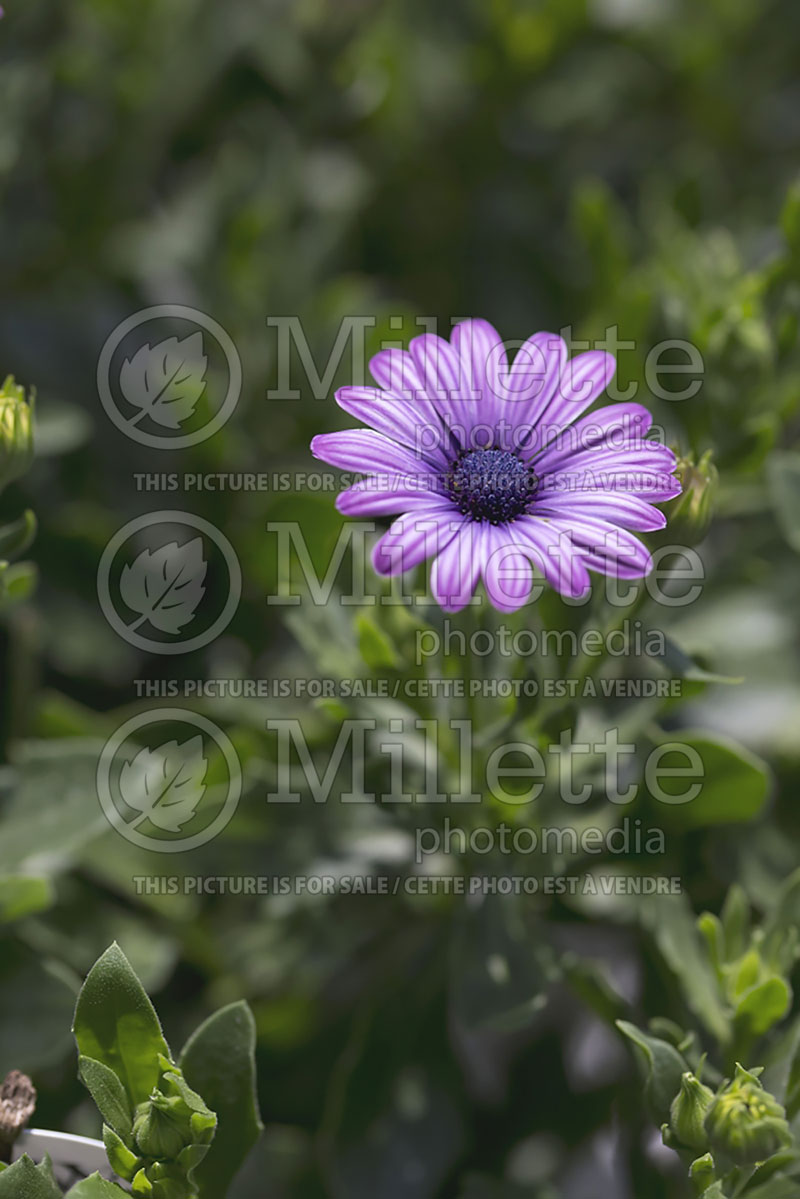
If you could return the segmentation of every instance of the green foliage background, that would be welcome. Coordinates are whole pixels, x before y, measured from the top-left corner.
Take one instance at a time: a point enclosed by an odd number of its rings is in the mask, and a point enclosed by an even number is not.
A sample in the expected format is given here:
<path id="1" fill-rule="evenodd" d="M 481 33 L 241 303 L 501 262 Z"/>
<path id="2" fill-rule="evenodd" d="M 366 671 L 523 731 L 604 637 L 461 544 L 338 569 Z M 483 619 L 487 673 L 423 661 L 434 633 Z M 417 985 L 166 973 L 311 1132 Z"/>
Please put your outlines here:
<path id="1" fill-rule="evenodd" d="M 235 1196 L 503 1199 L 687 1194 L 680 1171 L 654 1149 L 637 1078 L 610 1021 L 665 1016 L 714 1038 L 726 1018 L 700 964 L 689 906 L 718 910 L 733 880 L 767 913 L 799 856 L 800 681 L 797 616 L 800 491 L 800 192 L 799 15 L 792 0 L 436 0 L 141 0 L 9 0 L 0 29 L 0 370 L 38 387 L 38 459 L 31 473 L 2 494 L 0 517 L 36 509 L 38 592 L 3 615 L 0 667 L 0 871 L 37 880 L 0 894 L 0 1071 L 16 1066 L 36 1072 L 40 1125 L 97 1133 L 76 1076 L 68 1029 L 78 978 L 116 937 L 152 991 L 174 1043 L 214 1007 L 246 997 L 256 1012 L 265 1139 Z M 109 537 L 129 518 L 163 506 L 163 496 L 135 491 L 135 471 L 310 470 L 309 436 L 341 425 L 333 401 L 268 402 L 277 374 L 268 314 L 300 314 L 320 361 L 345 314 L 376 315 L 375 344 L 390 333 L 389 316 L 419 314 L 488 317 L 509 339 L 567 326 L 590 338 L 613 326 L 637 347 L 620 356 L 620 378 L 642 382 L 646 352 L 662 338 L 688 338 L 705 358 L 703 388 L 693 400 L 651 405 L 682 450 L 713 450 L 721 479 L 715 523 L 701 550 L 709 578 L 696 605 L 657 614 L 675 649 L 664 674 L 684 676 L 683 702 L 592 706 L 596 727 L 618 724 L 640 745 L 676 730 L 703 730 L 711 769 L 704 806 L 670 823 L 664 873 L 682 877 L 686 906 L 545 900 L 467 905 L 451 898 L 221 899 L 135 896 L 132 876 L 173 871 L 110 834 L 98 809 L 93 777 L 99 744 L 138 709 L 132 678 L 364 675 L 409 671 L 413 628 L 367 609 L 283 610 L 264 603 L 276 582 L 268 520 L 303 520 L 323 562 L 341 525 L 329 496 L 200 492 L 185 505 L 224 529 L 244 565 L 244 601 L 224 640 L 187 659 L 147 660 L 121 641 L 98 613 L 96 564 Z M 139 307 L 172 300 L 212 313 L 237 342 L 246 385 L 236 419 L 209 442 L 179 455 L 152 454 L 115 431 L 96 400 L 96 356 L 111 328 Z M 246 797 L 226 835 L 175 867 L 186 875 L 392 869 L 420 815 L 329 806 L 269 809 L 263 799 L 276 766 L 264 723 L 286 705 L 205 701 L 197 707 L 226 728 L 246 766 Z M 517 727 L 544 748 L 578 720 L 573 704 L 540 711 L 478 711 L 479 721 Z M 295 705 L 322 761 L 331 750 L 344 709 Z M 541 873 L 573 873 L 617 864 L 553 861 Z M 569 617 L 551 597 L 534 619 L 555 626 Z"/>

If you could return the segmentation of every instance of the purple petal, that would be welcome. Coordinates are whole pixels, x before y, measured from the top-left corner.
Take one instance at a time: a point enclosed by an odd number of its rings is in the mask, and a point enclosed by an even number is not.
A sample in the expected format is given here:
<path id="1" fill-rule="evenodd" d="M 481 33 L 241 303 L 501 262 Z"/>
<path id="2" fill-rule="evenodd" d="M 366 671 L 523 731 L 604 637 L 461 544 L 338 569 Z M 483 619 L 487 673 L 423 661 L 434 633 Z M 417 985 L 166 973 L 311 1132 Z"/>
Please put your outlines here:
<path id="1" fill-rule="evenodd" d="M 523 440 L 519 435 L 507 448 L 512 449 L 536 445 L 535 426 L 555 395 L 568 355 L 566 343 L 556 334 L 541 332 L 532 336 L 520 347 L 508 372 L 501 416 L 512 425 L 516 434 L 527 433 Z"/>
<path id="2" fill-rule="evenodd" d="M 480 572 L 480 560 L 476 550 L 476 538 L 475 531 L 479 526 L 467 520 L 457 536 L 442 550 L 434 561 L 431 573 L 431 583 L 432 593 L 437 603 L 447 612 L 458 612 L 468 604 L 474 592 Z"/>
<path id="3" fill-rule="evenodd" d="M 343 410 L 392 440 L 415 451 L 428 462 L 442 469 L 446 468 L 448 460 L 440 448 L 443 438 L 442 424 L 436 416 L 433 425 L 429 418 L 429 405 L 425 402 L 410 400 L 379 388 L 359 387 L 342 387 L 336 393 L 336 401 Z"/>
<path id="4" fill-rule="evenodd" d="M 668 472 L 640 468 L 609 470 L 590 470 L 575 472 L 559 470 L 543 480 L 537 498 L 548 503 L 551 497 L 560 496 L 565 497 L 575 492 L 620 492 L 637 495 L 642 499 L 655 503 L 660 503 L 675 497 L 681 493 L 681 483 Z"/>
<path id="5" fill-rule="evenodd" d="M 571 473 L 579 471 L 596 471 L 602 478 L 602 472 L 607 471 L 640 469 L 668 474 L 673 472 L 677 464 L 675 455 L 673 451 L 657 442 L 642 442 L 618 449 L 606 449 L 602 447 L 596 447 L 568 454 L 562 464 L 558 464 L 551 473 L 538 464 L 534 468 L 540 476 L 547 477 L 549 473 L 556 474 L 560 471 Z M 544 462 L 548 455 L 544 455 L 540 461 Z"/>
<path id="6" fill-rule="evenodd" d="M 450 343 L 433 334 L 424 334 L 412 339 L 409 348 L 416 367 L 429 393 L 436 396 L 436 406 L 447 433 L 448 444 L 455 444 L 457 451 L 470 445 L 470 435 L 475 424 L 487 420 L 484 406 L 480 398 L 471 398 L 469 378 L 465 375 L 459 355 Z"/>
<path id="7" fill-rule="evenodd" d="M 616 364 L 612 355 L 604 351 L 589 351 L 578 355 L 567 362 L 561 374 L 559 385 L 553 397 L 537 418 L 537 426 L 534 431 L 536 448 L 545 448 L 569 425 L 579 418 L 607 386 L 614 374 Z"/>
<path id="8" fill-rule="evenodd" d="M 542 493 L 537 496 L 535 509 L 536 514 L 566 519 L 583 516 L 604 519 L 621 526 L 641 531 L 652 531 L 664 528 L 667 522 L 663 512 L 635 496 L 612 492 L 573 491 L 569 492 L 555 492 L 549 497 Z"/>
<path id="9" fill-rule="evenodd" d="M 410 450 L 397 444 L 383 434 L 369 430 L 349 430 L 341 432 L 317 435 L 312 439 L 311 448 L 313 455 L 333 466 L 362 473 L 373 471 L 387 471 L 403 474 L 426 474 L 426 464 Z M 428 466 L 427 473 L 435 473 Z"/>
<path id="10" fill-rule="evenodd" d="M 568 534 L 575 543 L 589 550 L 593 557 L 614 562 L 620 562 L 633 568 L 637 568 L 642 575 L 648 573 L 652 568 L 652 560 L 648 548 L 630 533 L 605 521 L 588 518 L 553 520 L 552 525 Z"/>
<path id="11" fill-rule="evenodd" d="M 529 557 L 519 549 L 513 538 L 513 525 L 494 526 L 485 524 L 480 526 L 481 547 L 480 551 L 481 571 L 489 600 L 496 609 L 503 612 L 513 612 L 523 606 L 530 596 L 533 584 L 533 575 Z"/>
<path id="12" fill-rule="evenodd" d="M 479 397 L 479 414 L 472 427 L 473 435 L 477 424 L 491 426 L 492 432 L 498 423 L 508 370 L 507 357 L 500 333 L 488 322 L 481 319 L 468 319 L 459 323 L 454 327 L 451 337 L 451 344 L 460 361 L 461 377 L 466 391 L 461 394 L 473 394 Z M 478 440 L 473 436 L 470 442 L 470 449 L 484 448 L 485 442 Z"/>
<path id="13" fill-rule="evenodd" d="M 589 570 L 619 579 L 628 580 L 642 579 L 649 572 L 649 568 L 645 570 L 638 566 L 629 564 L 626 560 L 614 560 L 584 549 L 582 561 Z"/>
<path id="14" fill-rule="evenodd" d="M 441 493 L 424 485 L 428 482 L 423 478 L 399 475 L 369 476 L 341 492 L 336 499 L 336 508 L 345 515 L 356 516 L 379 516 L 411 511 L 429 507 L 443 498 Z"/>
<path id="15" fill-rule="evenodd" d="M 386 575 L 401 574 L 415 567 L 421 562 L 440 553 L 456 535 L 466 519 L 449 506 L 436 509 L 432 507 L 407 514 L 396 520 L 375 546 L 373 552 L 373 566 L 378 573 Z"/>
<path id="16" fill-rule="evenodd" d="M 573 543 L 569 535 L 562 530 L 552 527 L 551 523 L 533 516 L 526 516 L 518 519 L 513 524 L 514 534 L 521 547 L 532 559 L 550 585 L 565 595 L 577 598 L 586 594 L 591 586 L 588 574 L 581 560 L 583 551 Z"/>
<path id="17" fill-rule="evenodd" d="M 538 440 L 534 432 L 530 455 L 524 455 L 535 461 L 538 473 L 546 473 L 574 454 L 593 448 L 616 450 L 642 445 L 646 434 L 652 426 L 653 418 L 646 408 L 637 403 L 621 403 L 599 409 L 564 429 L 552 442 L 546 451 L 539 455 Z"/>
<path id="18" fill-rule="evenodd" d="M 370 372 L 380 387 L 411 400 L 421 399 L 425 397 L 424 383 L 409 352 L 398 349 L 387 349 L 379 352 L 370 361 L 369 366 Z"/>

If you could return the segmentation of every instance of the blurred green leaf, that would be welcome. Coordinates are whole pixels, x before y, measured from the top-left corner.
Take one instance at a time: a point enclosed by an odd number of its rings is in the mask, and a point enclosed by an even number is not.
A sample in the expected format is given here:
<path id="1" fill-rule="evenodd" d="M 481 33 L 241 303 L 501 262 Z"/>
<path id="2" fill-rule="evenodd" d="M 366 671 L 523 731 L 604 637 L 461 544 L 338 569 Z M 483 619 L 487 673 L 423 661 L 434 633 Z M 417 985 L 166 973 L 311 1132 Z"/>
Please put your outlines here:
<path id="1" fill-rule="evenodd" d="M 0 558 L 11 559 L 26 551 L 35 539 L 37 524 L 33 511 L 27 510 L 20 519 L 0 527 Z"/>
<path id="2" fill-rule="evenodd" d="M 680 1088 L 682 1074 L 688 1069 L 687 1063 L 675 1047 L 664 1041 L 645 1033 L 629 1022 L 616 1021 L 617 1028 L 634 1046 L 636 1055 L 644 1074 L 646 1095 L 658 1122 L 666 1122 L 669 1117 L 670 1106 Z"/>
<path id="3" fill-rule="evenodd" d="M 0 876 L 0 924 L 9 923 L 35 912 L 44 910 L 50 906 L 55 898 L 50 881 L 43 877 L 9 876 Z"/>
<path id="4" fill-rule="evenodd" d="M 781 978 L 776 976 L 764 980 L 749 990 L 736 1001 L 735 1016 L 737 1026 L 742 1027 L 751 1035 L 755 1037 L 761 1036 L 786 1016 L 791 1006 L 792 992 L 788 984 Z"/>
<path id="5" fill-rule="evenodd" d="M 667 965 L 679 979 L 689 1008 L 715 1037 L 724 1044 L 731 1036 L 730 1013 L 720 994 L 716 975 L 710 963 L 698 930 L 693 911 L 684 895 L 646 897 L 639 910 L 643 925 L 648 928 Z"/>
<path id="6" fill-rule="evenodd" d="M 256 1030 L 252 1014 L 247 1004 L 240 1002 L 224 1008 L 205 1021 L 189 1039 L 182 1051 L 179 1062 L 188 1083 L 217 1115 L 217 1131 L 207 1154 L 194 1173 L 201 1199 L 213 1199 L 226 1194 L 233 1179 L 257 1140 L 262 1129 L 257 1100 L 255 1068 Z"/>
<path id="7" fill-rule="evenodd" d="M 18 783 L 5 807 L 0 842 L 0 870 L 53 872 L 68 864 L 73 853 L 109 828 L 100 808 L 96 788 L 96 769 L 102 743 L 76 740 L 49 743 L 28 743 L 23 749 L 18 770 Z"/>
<path id="8" fill-rule="evenodd" d="M 797 516 L 800 511 L 800 453 L 789 451 L 776 452 L 769 457 L 767 472 L 771 498 L 776 517 L 784 537 L 789 545 L 800 553 L 800 523 Z"/>
<path id="9" fill-rule="evenodd" d="M 771 780 L 768 765 L 747 748 L 719 735 L 681 731 L 675 742 L 676 747 L 683 747 L 700 757 L 701 768 L 699 793 L 690 802 L 672 804 L 662 800 L 658 811 L 670 828 L 689 829 L 751 821 L 761 813 L 769 795 Z M 686 773 L 673 778 L 660 777 L 659 785 L 665 796 L 684 797 L 689 789 Z M 660 768 L 684 770 L 691 769 L 684 748 L 677 748 L 660 756 Z"/>
<path id="10" fill-rule="evenodd" d="M 376 671 L 383 667 L 391 669 L 396 669 L 400 663 L 396 648 L 386 633 L 376 622 L 372 614 L 360 614 L 357 623 L 359 652 L 367 665 L 371 670 Z"/>
<path id="11" fill-rule="evenodd" d="M 19 1069 L 29 1074 L 62 1061 L 70 1054 L 69 1028 L 80 981 L 50 957 L 43 958 L 12 942 L 4 942 L 0 962 L 0 1077 L 14 1069 Z"/>

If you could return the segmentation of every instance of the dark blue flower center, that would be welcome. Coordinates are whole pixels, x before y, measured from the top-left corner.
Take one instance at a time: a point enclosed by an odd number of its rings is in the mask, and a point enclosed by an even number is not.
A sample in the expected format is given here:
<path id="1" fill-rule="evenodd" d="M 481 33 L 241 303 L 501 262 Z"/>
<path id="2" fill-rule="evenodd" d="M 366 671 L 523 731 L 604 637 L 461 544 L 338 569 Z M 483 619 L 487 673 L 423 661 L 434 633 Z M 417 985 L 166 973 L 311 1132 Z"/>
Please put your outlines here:
<path id="1" fill-rule="evenodd" d="M 480 449 L 463 453 L 455 462 L 445 481 L 447 493 L 462 514 L 471 516 L 475 521 L 486 521 L 495 524 L 507 522 L 528 511 L 538 483 L 532 468 L 511 452 L 498 449 Z"/>

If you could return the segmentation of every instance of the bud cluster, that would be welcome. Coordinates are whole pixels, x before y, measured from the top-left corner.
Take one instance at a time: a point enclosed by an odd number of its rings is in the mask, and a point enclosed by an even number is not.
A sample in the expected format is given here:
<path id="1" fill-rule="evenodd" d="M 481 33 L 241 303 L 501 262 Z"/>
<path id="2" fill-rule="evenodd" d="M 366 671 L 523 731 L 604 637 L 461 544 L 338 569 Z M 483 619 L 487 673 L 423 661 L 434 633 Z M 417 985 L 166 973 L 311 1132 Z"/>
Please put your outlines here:
<path id="1" fill-rule="evenodd" d="M 662 1138 L 669 1147 L 694 1158 L 690 1168 L 690 1178 L 701 1195 L 716 1176 L 717 1168 L 724 1171 L 733 1166 L 749 1166 L 766 1160 L 792 1143 L 793 1137 L 782 1105 L 760 1082 L 761 1067 L 747 1070 L 737 1063 L 734 1078 L 723 1082 L 716 1093 L 691 1072 L 683 1073 L 680 1090 L 671 1105 L 669 1122 L 662 1127 Z"/>
<path id="2" fill-rule="evenodd" d="M 791 1008 L 792 990 L 789 979 L 800 952 L 798 929 L 793 926 L 783 928 L 753 927 L 749 902 L 741 887 L 733 886 L 730 890 L 720 917 L 705 912 L 699 919 L 698 927 L 705 940 L 711 966 L 716 977 L 722 1001 L 732 1014 L 737 1055 L 746 1054 L 758 1038 L 766 1033 L 786 1015 Z"/>
<path id="3" fill-rule="evenodd" d="M 151 1095 L 136 1108 L 130 1137 L 124 1139 L 106 1125 L 104 1129 L 104 1140 L 110 1163 L 119 1177 L 131 1183 L 131 1193 L 153 1199 L 189 1199 L 198 1193 L 192 1182 L 193 1171 L 205 1156 L 216 1131 L 217 1117 L 187 1084 L 180 1067 L 161 1055 L 159 1080 Z"/>

